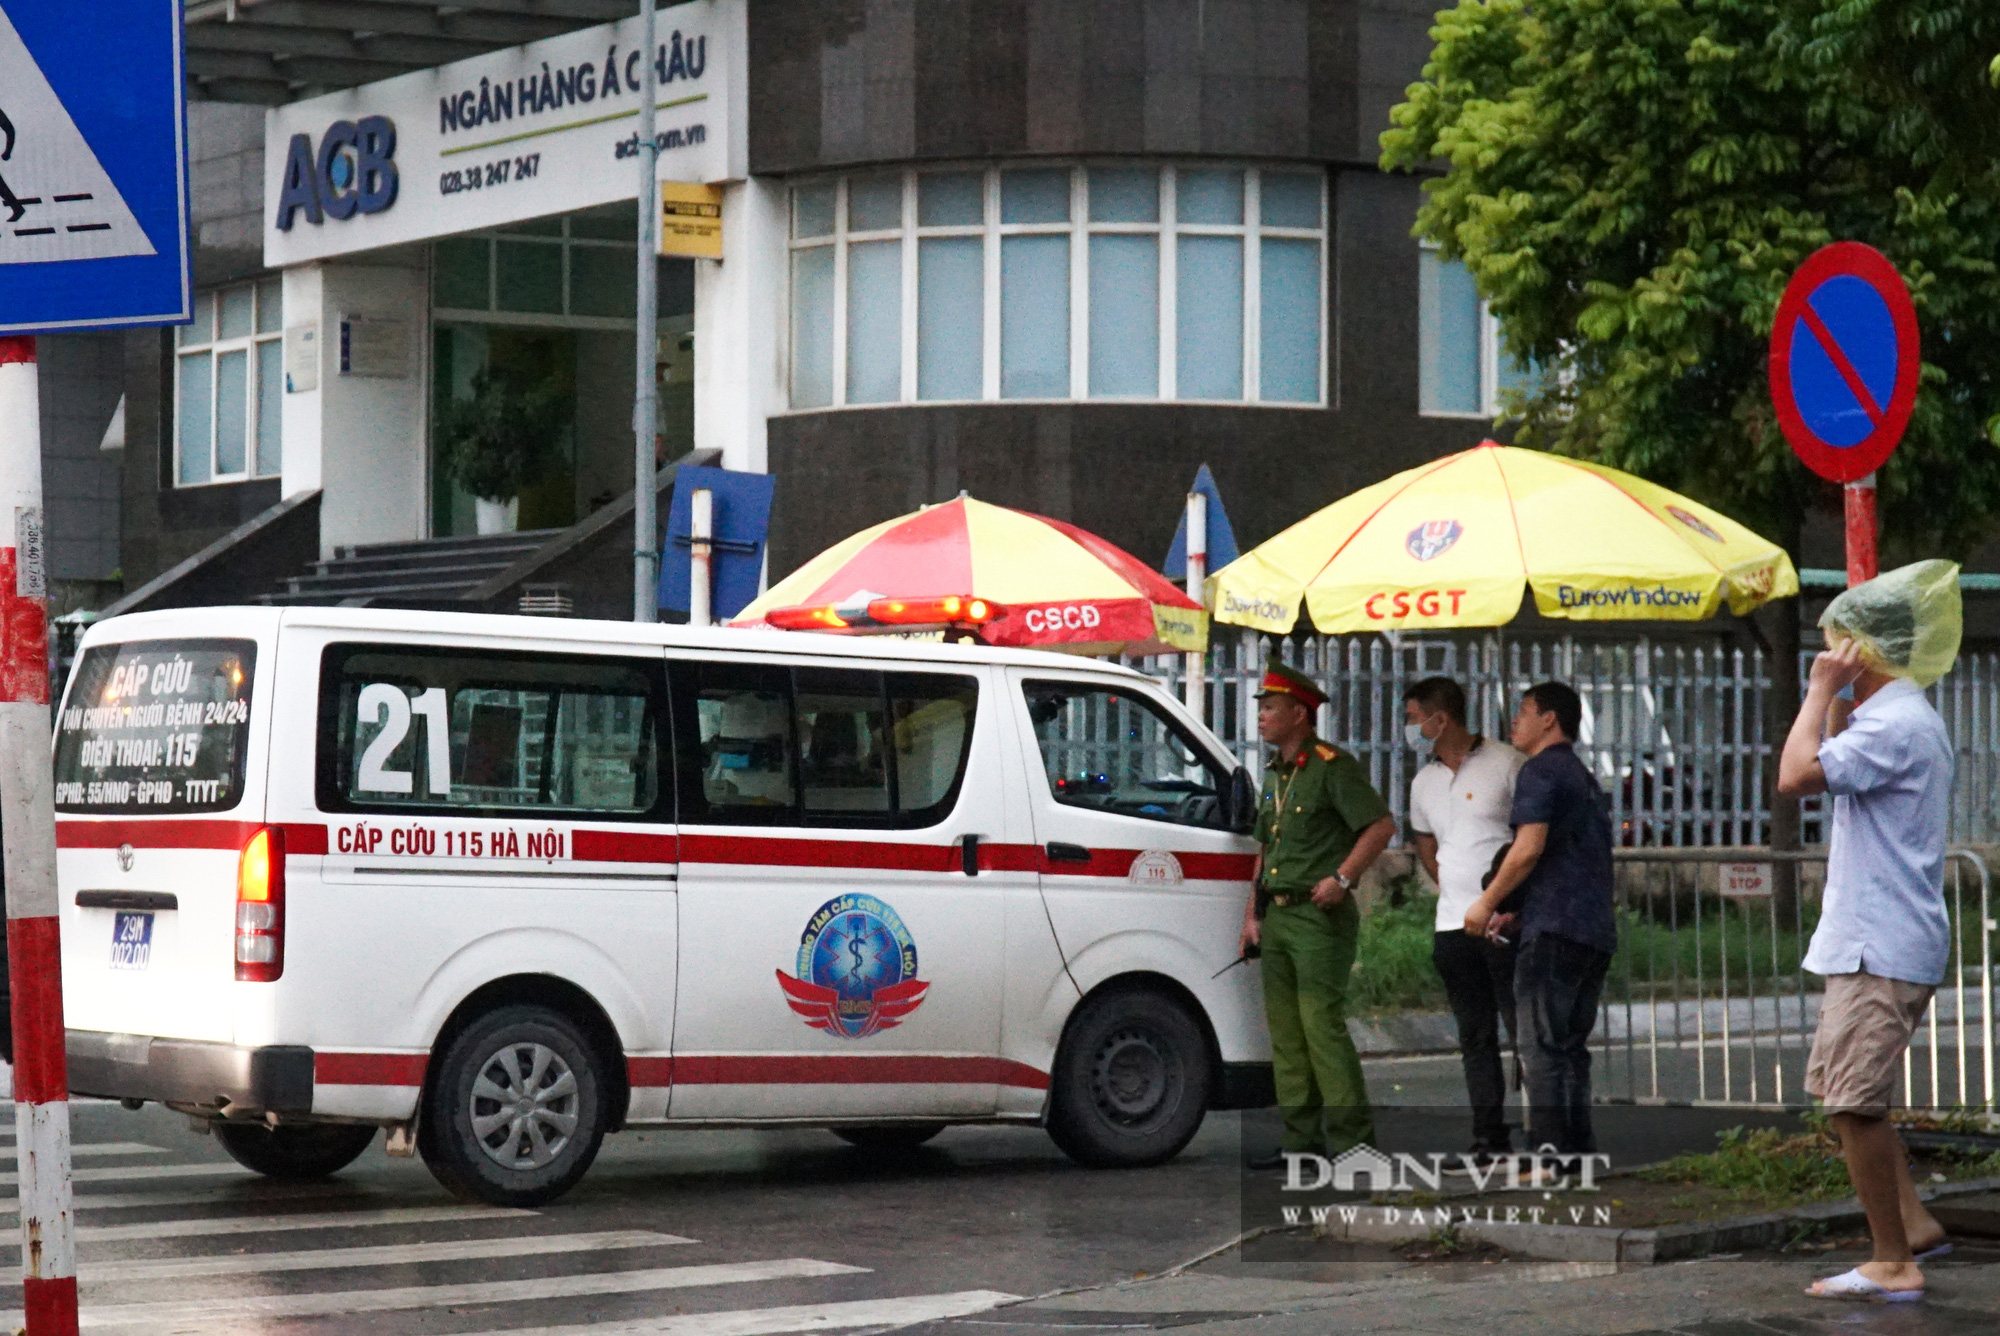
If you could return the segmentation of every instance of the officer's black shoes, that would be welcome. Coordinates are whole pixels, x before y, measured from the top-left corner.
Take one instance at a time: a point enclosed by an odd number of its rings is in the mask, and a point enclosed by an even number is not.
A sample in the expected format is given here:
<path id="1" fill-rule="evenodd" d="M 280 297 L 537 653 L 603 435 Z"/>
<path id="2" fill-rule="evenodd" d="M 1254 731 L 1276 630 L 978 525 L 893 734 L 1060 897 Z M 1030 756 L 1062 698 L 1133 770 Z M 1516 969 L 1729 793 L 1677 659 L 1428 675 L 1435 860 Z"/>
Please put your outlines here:
<path id="1" fill-rule="evenodd" d="M 1505 1167 L 1515 1157 L 1509 1146 L 1477 1143 L 1470 1150 L 1445 1167 L 1444 1172 L 1447 1176 L 1469 1176 L 1476 1170 L 1482 1172 L 1493 1166 Z"/>
<path id="2" fill-rule="evenodd" d="M 1286 1165 L 1283 1149 L 1278 1149 L 1249 1161 L 1247 1167 L 1251 1172 L 1268 1172 L 1284 1169 Z"/>

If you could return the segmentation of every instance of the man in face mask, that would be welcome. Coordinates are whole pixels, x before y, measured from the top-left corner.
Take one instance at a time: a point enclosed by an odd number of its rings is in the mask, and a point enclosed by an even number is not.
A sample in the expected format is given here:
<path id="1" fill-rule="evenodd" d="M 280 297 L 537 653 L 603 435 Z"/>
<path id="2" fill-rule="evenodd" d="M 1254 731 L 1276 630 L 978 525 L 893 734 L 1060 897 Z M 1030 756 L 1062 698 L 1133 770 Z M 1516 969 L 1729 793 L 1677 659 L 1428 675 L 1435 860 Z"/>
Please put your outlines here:
<path id="1" fill-rule="evenodd" d="M 1517 775 L 1526 758 L 1510 745 L 1471 734 L 1465 723 L 1466 697 L 1458 682 L 1441 676 L 1418 681 L 1405 692 L 1406 736 L 1412 748 L 1431 757 L 1412 780 L 1409 811 L 1418 857 L 1439 889 L 1432 962 L 1445 985 L 1460 1037 L 1463 1068 L 1473 1115 L 1472 1157 L 1479 1162 L 1511 1152 L 1511 1137 L 1504 1110 L 1506 1090 L 1500 1033 L 1503 1022 L 1510 1043 L 1515 1037 L 1514 975 L 1515 946 L 1492 937 L 1472 936 L 1464 931 L 1466 909 L 1481 895 L 1481 879 L 1512 835 L 1509 820 Z"/>

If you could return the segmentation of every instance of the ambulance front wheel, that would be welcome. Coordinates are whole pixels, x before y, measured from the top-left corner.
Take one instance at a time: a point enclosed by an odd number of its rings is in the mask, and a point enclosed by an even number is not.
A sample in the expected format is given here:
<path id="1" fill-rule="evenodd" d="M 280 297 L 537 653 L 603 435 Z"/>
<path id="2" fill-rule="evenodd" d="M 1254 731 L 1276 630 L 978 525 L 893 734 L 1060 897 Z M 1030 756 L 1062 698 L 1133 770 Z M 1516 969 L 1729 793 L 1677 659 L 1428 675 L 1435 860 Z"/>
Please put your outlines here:
<path id="1" fill-rule="evenodd" d="M 457 1197 L 510 1207 L 534 1207 L 558 1198 L 578 1181 L 593 1161 L 604 1136 L 606 1098 L 596 1049 L 580 1028 L 561 1013 L 531 1004 L 498 1008 L 472 1022 L 448 1044 L 426 1089 L 418 1130 L 418 1149 L 434 1176 Z"/>
<path id="2" fill-rule="evenodd" d="M 371 1125 L 320 1124 L 268 1126 L 261 1123 L 215 1123 L 214 1132 L 225 1151 L 240 1164 L 266 1177 L 291 1181 L 308 1181 L 327 1177 L 350 1165 L 369 1147 L 378 1129 Z"/>
<path id="3" fill-rule="evenodd" d="M 1214 1075 L 1202 1025 L 1182 1002 L 1150 988 L 1116 988 L 1086 1000 L 1069 1022 L 1052 1071 L 1048 1131 L 1061 1150 L 1079 1163 L 1093 1167 L 1134 1167 L 1161 1163 L 1179 1153 L 1199 1129 L 1207 1108 Z"/>

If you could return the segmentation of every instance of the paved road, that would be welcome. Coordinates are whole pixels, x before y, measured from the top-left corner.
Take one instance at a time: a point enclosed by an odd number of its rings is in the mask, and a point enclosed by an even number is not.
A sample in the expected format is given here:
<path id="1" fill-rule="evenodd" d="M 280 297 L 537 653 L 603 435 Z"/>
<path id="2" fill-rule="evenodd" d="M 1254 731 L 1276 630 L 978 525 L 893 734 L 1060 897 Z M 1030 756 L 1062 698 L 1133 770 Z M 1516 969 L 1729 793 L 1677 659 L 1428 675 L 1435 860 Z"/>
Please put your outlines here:
<path id="1" fill-rule="evenodd" d="M 952 1128 L 920 1152 L 891 1161 L 868 1158 L 824 1131 L 627 1133 L 614 1137 L 584 1183 L 565 1200 L 537 1212 L 507 1212 L 453 1202 L 417 1163 L 371 1152 L 332 1182 L 296 1187 L 251 1176 L 171 1112 L 81 1102 L 74 1108 L 81 1273 L 88 1329 L 172 1336 L 176 1333 L 534 1333 L 538 1336 L 745 1336 L 763 1332 L 880 1327 L 990 1309 L 1007 1299 L 1152 1276 L 1231 1240 L 1240 1230 L 1241 1143 L 1262 1149 L 1276 1133 L 1269 1115 L 1214 1115 L 1186 1154 L 1153 1171 L 1090 1172 L 1071 1165 L 1036 1129 Z M 1468 1137 L 1454 1058 L 1370 1063 L 1377 1099 L 1412 1106 L 1383 1114 L 1385 1147 L 1456 1150 Z M 1714 1111 L 1607 1111 L 1606 1146 L 1623 1164 L 1709 1141 L 1712 1129 L 1742 1117 Z M 1377 1279 L 1413 1269 L 1386 1248 L 1344 1259 Z"/>

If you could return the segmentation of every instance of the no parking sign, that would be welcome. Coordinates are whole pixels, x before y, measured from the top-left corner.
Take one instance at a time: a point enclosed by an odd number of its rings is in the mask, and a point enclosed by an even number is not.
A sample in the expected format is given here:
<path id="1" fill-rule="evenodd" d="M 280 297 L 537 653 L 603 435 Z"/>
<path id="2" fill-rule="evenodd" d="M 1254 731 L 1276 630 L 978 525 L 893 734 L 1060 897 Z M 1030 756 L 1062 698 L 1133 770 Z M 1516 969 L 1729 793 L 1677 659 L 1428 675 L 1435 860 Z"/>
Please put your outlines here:
<path id="1" fill-rule="evenodd" d="M 1873 578 L 1878 572 L 1874 472 L 1896 448 L 1908 423 L 1919 383 L 1920 355 L 1916 317 L 1906 284 L 1892 263 L 1876 249 L 1857 242 L 1837 242 L 1810 255 L 1789 282 L 1778 307 L 1770 345 L 1769 372 L 1773 404 L 1782 431 L 1800 459 L 1819 476 L 1843 484 L 1849 586 Z"/>
<path id="2" fill-rule="evenodd" d="M 1813 253 L 1790 280 L 1779 305 L 1770 345 L 1769 370 L 1773 401 L 1781 429 L 1796 453 L 1816 474 L 1838 483 L 1854 482 L 1873 472 L 1895 449 L 1907 425 L 1915 401 L 1920 367 L 1917 321 L 1908 289 L 1894 265 L 1877 250 L 1857 242 L 1838 242 Z"/>

